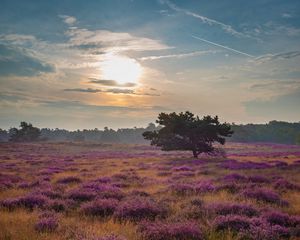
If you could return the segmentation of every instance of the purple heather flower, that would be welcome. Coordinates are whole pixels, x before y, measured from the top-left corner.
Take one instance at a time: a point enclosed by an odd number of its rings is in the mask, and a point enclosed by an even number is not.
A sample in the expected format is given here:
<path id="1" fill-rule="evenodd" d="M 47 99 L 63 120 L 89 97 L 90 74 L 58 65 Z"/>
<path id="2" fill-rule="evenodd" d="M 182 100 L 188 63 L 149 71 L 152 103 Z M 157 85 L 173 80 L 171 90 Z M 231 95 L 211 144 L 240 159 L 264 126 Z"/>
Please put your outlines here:
<path id="1" fill-rule="evenodd" d="M 39 232 L 51 232 L 55 231 L 58 227 L 59 226 L 57 217 L 53 216 L 43 216 L 45 217 L 41 217 L 37 223 L 35 225 L 35 230 Z"/>
<path id="2" fill-rule="evenodd" d="M 240 239 L 259 240 L 276 240 L 289 239 L 291 235 L 290 230 L 287 228 L 277 225 L 271 225 L 267 222 L 264 220 L 260 218 L 254 218 L 250 220 L 250 227 L 247 229 L 242 229 L 239 234 Z"/>
<path id="3" fill-rule="evenodd" d="M 84 189 L 76 189 L 74 190 L 73 190 L 68 194 L 68 198 L 79 202 L 88 201 L 89 201 L 93 200 L 96 196 L 95 192 L 90 190 Z"/>
<path id="4" fill-rule="evenodd" d="M 269 224 L 274 225 L 278 225 L 284 227 L 300 227 L 300 217 L 295 216 L 291 216 L 285 213 L 284 213 L 277 211 L 273 211 L 271 212 L 267 212 L 263 214 L 262 218 L 266 220 Z"/>
<path id="5" fill-rule="evenodd" d="M 209 205 L 209 209 L 213 210 L 216 214 L 221 215 L 242 215 L 250 217 L 259 215 L 258 210 L 256 209 L 252 206 L 247 204 L 231 203 L 216 203 Z"/>
<path id="6" fill-rule="evenodd" d="M 122 236 L 115 235 L 113 234 L 114 235 L 109 235 L 101 237 L 98 237 L 92 240 L 126 240 L 126 238 Z"/>
<path id="7" fill-rule="evenodd" d="M 196 193 L 201 193 L 199 194 L 204 193 L 211 192 L 215 190 L 215 186 L 209 181 L 203 181 L 196 183 L 194 187 L 194 189 Z"/>
<path id="8" fill-rule="evenodd" d="M 142 222 L 139 226 L 138 231 L 142 233 L 140 234 L 147 240 L 199 240 L 203 240 L 204 238 L 202 233 L 200 229 L 196 223 L 194 222 L 183 222 L 175 223 L 153 222 Z"/>
<path id="9" fill-rule="evenodd" d="M 253 175 L 255 176 L 250 176 L 248 177 L 248 181 L 254 183 L 269 183 L 270 181 L 269 179 L 263 176 L 257 175 Z"/>
<path id="10" fill-rule="evenodd" d="M 57 183 L 65 184 L 74 183 L 80 183 L 81 181 L 81 179 L 77 177 L 73 176 L 67 176 L 69 177 L 65 177 L 57 180 Z"/>
<path id="11" fill-rule="evenodd" d="M 274 188 L 277 189 L 284 191 L 291 190 L 300 190 L 300 185 L 295 184 L 288 181 L 284 179 L 278 179 L 274 184 Z"/>
<path id="12" fill-rule="evenodd" d="M 285 201 L 281 200 L 280 196 L 276 193 L 269 189 L 246 189 L 243 193 L 244 196 L 246 197 L 255 199 L 259 201 L 281 205 L 285 205 L 287 204 Z"/>
<path id="13" fill-rule="evenodd" d="M 149 198 L 141 197 L 133 197 L 135 198 L 131 198 L 127 199 L 120 203 L 120 204 L 117 208 L 114 214 L 115 218 L 119 219 L 120 220 L 130 220 L 135 222 L 144 219 L 154 220 L 157 217 L 165 217 L 167 213 L 167 209 L 163 206 L 161 206 L 153 200 Z"/>
<path id="14" fill-rule="evenodd" d="M 237 173 L 230 173 L 232 174 L 225 175 L 223 179 L 224 180 L 230 182 L 245 182 L 247 178 L 244 176 Z"/>
<path id="15" fill-rule="evenodd" d="M 234 215 L 227 215 L 225 216 L 220 216 L 216 217 L 213 223 L 214 228 L 218 231 L 228 230 L 237 231 L 248 229 L 250 228 L 250 219 L 244 216 Z"/>
<path id="16" fill-rule="evenodd" d="M 194 171 L 194 169 L 188 166 L 182 165 L 184 166 L 174 167 L 173 170 L 176 171 Z"/>
<path id="17" fill-rule="evenodd" d="M 115 210 L 119 203 L 119 201 L 115 199 L 97 199 L 97 200 L 87 203 L 86 203 L 81 206 L 81 210 L 84 214 L 93 216 L 106 217 L 107 217 L 113 214 Z"/>

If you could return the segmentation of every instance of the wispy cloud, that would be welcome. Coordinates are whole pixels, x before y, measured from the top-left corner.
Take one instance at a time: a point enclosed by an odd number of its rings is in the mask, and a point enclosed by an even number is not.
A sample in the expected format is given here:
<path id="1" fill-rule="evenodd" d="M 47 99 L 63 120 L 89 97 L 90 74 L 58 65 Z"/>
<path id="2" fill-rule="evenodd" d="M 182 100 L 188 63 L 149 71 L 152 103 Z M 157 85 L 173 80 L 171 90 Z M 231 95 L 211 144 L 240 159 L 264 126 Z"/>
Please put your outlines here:
<path id="1" fill-rule="evenodd" d="M 40 105 L 48 107 L 61 108 L 74 108 L 78 109 L 81 108 L 86 111 L 92 111 L 90 110 L 99 111 L 122 111 L 126 112 L 131 111 L 135 112 L 144 111 L 151 111 L 166 110 L 168 109 L 162 106 L 137 106 L 139 107 L 131 106 L 126 106 L 106 105 L 97 105 L 89 104 L 79 101 L 63 100 L 53 101 L 43 100 L 38 102 Z"/>
<path id="2" fill-rule="evenodd" d="M 132 87 L 136 86 L 136 83 L 132 83 L 130 82 L 122 84 L 121 84 L 114 80 L 108 80 L 92 78 L 88 78 L 90 79 L 89 83 L 93 83 L 105 86 L 109 86 L 126 87 Z"/>
<path id="3" fill-rule="evenodd" d="M 125 32 L 114 32 L 106 30 L 99 30 L 91 31 L 87 29 L 78 28 L 74 29 L 71 29 L 65 33 L 70 38 L 68 44 L 72 47 L 89 49 L 91 50 L 96 49 L 99 53 L 99 51 L 108 52 L 141 51 L 152 51 L 163 50 L 173 48 L 157 40 L 143 37 L 137 37 Z"/>
<path id="4" fill-rule="evenodd" d="M 59 15 L 59 17 L 63 19 L 63 20 L 66 24 L 71 25 L 75 24 L 77 20 L 75 17 L 66 15 Z"/>
<path id="5" fill-rule="evenodd" d="M 282 13 L 281 17 L 282 15 L 282 18 L 287 18 L 288 19 L 293 17 L 292 14 L 288 13 Z"/>
<path id="6" fill-rule="evenodd" d="M 213 54 L 217 52 L 218 51 L 207 50 L 209 51 L 196 51 L 187 53 L 173 54 L 168 55 L 164 55 L 148 56 L 139 58 L 139 60 L 143 61 L 148 60 L 156 60 L 170 58 L 175 58 L 179 59 L 182 58 L 198 56 L 206 54 L 210 54 L 211 53 Z"/>
<path id="7" fill-rule="evenodd" d="M 62 91 L 71 92 L 78 92 L 91 93 L 95 93 L 102 92 L 102 90 L 98 89 L 86 88 L 88 89 L 78 88 L 72 88 L 70 89 L 65 89 Z"/>
<path id="8" fill-rule="evenodd" d="M 279 90 L 279 88 L 282 93 L 284 88 L 284 90 L 286 90 L 294 91 L 295 89 L 300 88 L 300 80 L 298 79 L 299 80 L 295 80 L 277 81 L 279 80 L 273 81 L 268 81 L 261 83 L 257 83 L 250 86 L 250 89 L 253 90 Z M 283 91 L 285 92 L 287 91 Z"/>
<path id="9" fill-rule="evenodd" d="M 8 76 L 12 75 L 19 76 L 33 76 L 37 75 L 41 73 L 53 72 L 55 71 L 54 67 L 50 64 L 38 58 L 31 52 L 22 48 L 14 46 L 8 46 L 0 43 L 0 76 Z"/>
<path id="10" fill-rule="evenodd" d="M 254 58 L 255 56 L 249 54 L 235 49 L 231 48 L 227 46 L 222 45 L 211 41 L 206 40 L 202 38 L 192 35 L 192 37 L 196 39 L 207 43 L 221 48 L 237 53 L 248 57 Z"/>
<path id="11" fill-rule="evenodd" d="M 102 90 L 102 89 L 84 88 L 71 88 L 67 89 L 63 89 L 63 91 L 67 92 L 71 92 L 88 93 L 103 93 L 122 94 L 134 95 L 145 96 L 161 96 L 158 94 L 156 94 L 144 92 L 136 92 L 136 91 L 131 89 L 117 88 L 111 88 Z"/>
<path id="12" fill-rule="evenodd" d="M 252 61 L 258 64 L 260 64 L 276 60 L 285 59 L 290 59 L 295 58 L 299 56 L 300 56 L 300 51 L 292 51 L 288 52 L 284 52 L 275 54 L 266 54 L 256 58 Z"/>
<path id="13" fill-rule="evenodd" d="M 231 26 L 222 22 L 216 20 L 193 12 L 179 7 L 175 4 L 168 0 L 161 0 L 161 2 L 165 4 L 172 9 L 178 12 L 180 12 L 192 17 L 196 18 L 200 20 L 204 23 L 210 25 L 215 25 L 220 27 L 226 32 L 234 36 L 241 37 L 253 38 L 253 37 L 247 34 L 240 32 L 236 30 Z"/>
<path id="14" fill-rule="evenodd" d="M 116 88 L 112 88 L 114 89 L 109 89 L 105 91 L 105 92 L 117 94 L 135 94 L 134 90 L 130 89 L 124 89 Z"/>

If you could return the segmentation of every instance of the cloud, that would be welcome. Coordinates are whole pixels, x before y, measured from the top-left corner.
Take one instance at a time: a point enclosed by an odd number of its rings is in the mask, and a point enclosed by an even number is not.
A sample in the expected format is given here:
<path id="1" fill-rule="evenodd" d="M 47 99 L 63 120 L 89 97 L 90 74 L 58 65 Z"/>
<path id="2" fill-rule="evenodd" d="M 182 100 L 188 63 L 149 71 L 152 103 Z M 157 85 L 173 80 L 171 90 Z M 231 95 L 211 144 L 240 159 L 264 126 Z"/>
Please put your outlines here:
<path id="1" fill-rule="evenodd" d="M 109 89 L 105 91 L 105 92 L 117 94 L 135 94 L 134 90 L 129 89 L 125 89 L 113 88 L 114 89 Z"/>
<path id="2" fill-rule="evenodd" d="M 109 89 L 105 91 L 104 92 L 116 94 L 127 94 L 131 95 L 146 96 L 160 96 L 159 94 L 155 94 L 144 92 L 140 91 L 142 92 L 137 92 L 131 89 L 127 89 L 113 88 L 114 89 Z"/>
<path id="3" fill-rule="evenodd" d="M 71 92 L 78 92 L 91 93 L 95 93 L 102 92 L 102 90 L 98 89 L 86 88 L 88 89 L 78 88 L 72 88 L 70 89 L 65 89 L 62 91 Z"/>
<path id="4" fill-rule="evenodd" d="M 300 28 L 295 27 L 290 25 L 286 26 L 288 25 L 279 24 L 275 22 L 271 21 L 268 22 L 263 25 L 259 27 L 263 28 L 262 29 L 264 34 L 269 35 L 274 35 L 282 37 L 283 36 L 294 37 L 298 37 L 300 34 Z"/>
<path id="5" fill-rule="evenodd" d="M 63 89 L 63 91 L 68 92 L 73 92 L 90 93 L 104 93 L 121 94 L 135 95 L 146 96 L 161 96 L 158 94 L 147 93 L 139 92 L 135 92 L 134 90 L 130 89 L 115 88 L 103 90 L 99 89 L 86 88 L 88 89 L 82 88 L 71 88 L 69 89 Z"/>
<path id="6" fill-rule="evenodd" d="M 0 76 L 8 76 L 12 75 L 19 76 L 34 76 L 43 73 L 54 72 L 54 67 L 47 63 L 34 56 L 33 53 L 23 48 L 12 46 L 5 45 L 0 43 Z"/>
<path id="7" fill-rule="evenodd" d="M 300 56 L 300 51 L 292 51 L 288 52 L 284 52 L 275 54 L 266 54 L 256 58 L 254 60 L 255 63 L 260 64 L 276 60 L 289 59 L 295 58 L 299 56 Z"/>
<path id="8" fill-rule="evenodd" d="M 65 33 L 70 38 L 68 43 L 70 47 L 73 47 L 81 49 L 86 49 L 95 50 L 103 52 L 111 52 L 136 51 L 152 51 L 163 50 L 173 48 L 164 44 L 157 40 L 141 37 L 137 37 L 125 32 L 114 32 L 106 30 L 99 30 L 91 31 L 87 29 L 82 29 L 78 28 L 76 29 L 71 29 Z"/>
<path id="9" fill-rule="evenodd" d="M 90 79 L 89 83 L 93 83 L 105 86 L 109 86 L 126 87 L 132 87 L 136 86 L 136 83 L 129 82 L 122 84 L 121 84 L 114 80 L 108 80 L 92 78 L 88 78 Z"/>
<path id="10" fill-rule="evenodd" d="M 66 24 L 71 25 L 75 24 L 77 20 L 75 17 L 66 15 L 59 15 L 59 17 L 63 19 L 63 20 Z"/>
<path id="11" fill-rule="evenodd" d="M 161 3 L 165 4 L 169 7 L 175 11 L 183 13 L 186 15 L 199 19 L 204 23 L 210 25 L 215 25 L 220 27 L 226 32 L 234 36 L 241 37 L 253 38 L 252 36 L 239 32 L 229 25 L 207 17 L 179 7 L 170 1 L 168 0 L 160 0 L 161 2 Z"/>
<path id="12" fill-rule="evenodd" d="M 282 18 L 292 18 L 293 17 L 292 14 L 288 13 L 284 13 L 280 16 L 282 16 Z"/>
<path id="13" fill-rule="evenodd" d="M 17 102 L 27 100 L 29 100 L 25 97 L 21 96 L 12 94 L 0 93 L 0 102 L 4 102 L 2 101 L 9 102 Z"/>
<path id="14" fill-rule="evenodd" d="M 37 41 L 37 38 L 36 40 L 35 36 L 30 35 L 18 34 L 1 34 L 0 37 L 0 41 L 2 42 L 11 44 L 22 45 L 26 44 L 31 43 L 31 44 Z"/>
<path id="15" fill-rule="evenodd" d="M 175 54 L 166 55 L 150 56 L 142 57 L 138 59 L 142 61 L 149 60 L 156 60 L 170 58 L 174 58 L 178 59 L 187 57 L 191 57 L 198 56 L 206 54 L 213 53 L 213 54 L 217 52 L 218 51 L 214 51 L 208 50 L 210 51 L 196 51 L 187 53 Z"/>
<path id="16" fill-rule="evenodd" d="M 161 106 L 141 106 L 137 107 L 125 106 L 105 105 L 93 105 L 78 101 L 70 101 L 66 100 L 50 101 L 46 100 L 44 101 L 39 101 L 38 103 L 42 105 L 42 106 L 58 108 L 68 108 L 66 109 L 72 108 L 81 109 L 87 111 L 121 111 L 126 112 L 130 111 L 135 112 L 152 111 L 163 110 L 167 110 L 165 107 Z"/>
<path id="17" fill-rule="evenodd" d="M 300 86 L 300 79 L 298 79 L 296 80 L 276 81 L 269 81 L 262 83 L 257 83 L 250 86 L 250 89 L 253 90 L 280 90 L 280 92 L 283 92 L 283 90 L 289 88 L 292 92 L 295 88 L 299 88 Z"/>

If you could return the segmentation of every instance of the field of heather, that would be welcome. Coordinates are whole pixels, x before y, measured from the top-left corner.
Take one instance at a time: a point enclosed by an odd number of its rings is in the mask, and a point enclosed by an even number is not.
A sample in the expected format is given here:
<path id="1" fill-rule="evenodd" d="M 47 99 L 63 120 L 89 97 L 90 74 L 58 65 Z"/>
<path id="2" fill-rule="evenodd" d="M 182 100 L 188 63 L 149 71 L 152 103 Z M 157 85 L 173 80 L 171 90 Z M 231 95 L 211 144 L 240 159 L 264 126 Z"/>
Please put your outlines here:
<path id="1" fill-rule="evenodd" d="M 203 156 L 193 160 L 190 152 L 163 152 L 149 146 L 133 145 L 118 145 L 83 143 L 47 143 L 21 144 L 1 143 L 0 151 L 0 240 L 58 240 L 62 239 L 77 240 L 135 240 L 139 239 L 152 240 L 224 240 L 239 239 L 252 240 L 300 239 L 300 146 L 261 144 L 226 144 L 227 158 Z"/>

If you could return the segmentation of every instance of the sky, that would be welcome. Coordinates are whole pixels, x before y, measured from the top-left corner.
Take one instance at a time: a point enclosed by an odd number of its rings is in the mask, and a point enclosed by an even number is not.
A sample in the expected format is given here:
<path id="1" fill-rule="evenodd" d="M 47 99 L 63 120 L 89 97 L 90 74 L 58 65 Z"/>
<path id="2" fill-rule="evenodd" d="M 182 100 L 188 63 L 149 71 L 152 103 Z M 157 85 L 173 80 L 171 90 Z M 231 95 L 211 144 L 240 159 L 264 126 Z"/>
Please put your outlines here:
<path id="1" fill-rule="evenodd" d="M 27 121 L 38 127 L 59 128 L 69 129 L 118 128 L 147 126 L 149 122 L 154 122 L 160 112 L 178 112 L 188 110 L 200 116 L 207 115 L 218 115 L 222 121 L 240 123 L 264 123 L 274 120 L 300 122 L 300 0 L 254 0 L 250 1 L 232 0 L 91 0 L 87 1 L 71 0 L 36 1 L 30 0 L 1 0 L 0 14 L 0 129 L 19 125 L 20 121 Z"/>

